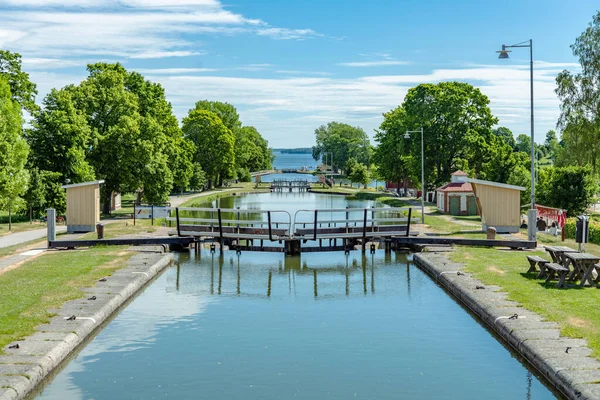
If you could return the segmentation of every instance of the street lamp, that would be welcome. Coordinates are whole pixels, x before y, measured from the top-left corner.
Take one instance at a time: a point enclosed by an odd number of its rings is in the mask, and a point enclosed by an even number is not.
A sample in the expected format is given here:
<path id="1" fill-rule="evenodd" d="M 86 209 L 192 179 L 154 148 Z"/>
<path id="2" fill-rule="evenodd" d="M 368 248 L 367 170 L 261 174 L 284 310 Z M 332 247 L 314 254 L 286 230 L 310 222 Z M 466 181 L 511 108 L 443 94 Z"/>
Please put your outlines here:
<path id="1" fill-rule="evenodd" d="M 424 169 L 424 146 L 423 127 L 421 127 L 420 130 L 415 130 L 411 131 L 407 130 L 404 136 L 405 139 L 410 139 L 410 133 L 415 133 L 420 132 L 421 134 L 421 175 L 422 185 L 421 208 L 421 220 L 424 225 L 424 200 L 425 192 Z"/>
<path id="2" fill-rule="evenodd" d="M 508 59 L 510 50 L 505 49 L 510 48 L 529 47 L 530 51 L 530 89 L 531 125 L 531 208 L 528 212 L 528 238 L 531 242 L 536 240 L 536 227 L 535 223 L 537 218 L 535 206 L 535 169 L 534 162 L 535 158 L 534 155 L 535 151 L 534 134 L 534 107 L 533 84 L 533 60 L 532 39 L 513 45 L 502 45 L 502 50 L 498 51 L 499 55 L 499 59 Z"/>

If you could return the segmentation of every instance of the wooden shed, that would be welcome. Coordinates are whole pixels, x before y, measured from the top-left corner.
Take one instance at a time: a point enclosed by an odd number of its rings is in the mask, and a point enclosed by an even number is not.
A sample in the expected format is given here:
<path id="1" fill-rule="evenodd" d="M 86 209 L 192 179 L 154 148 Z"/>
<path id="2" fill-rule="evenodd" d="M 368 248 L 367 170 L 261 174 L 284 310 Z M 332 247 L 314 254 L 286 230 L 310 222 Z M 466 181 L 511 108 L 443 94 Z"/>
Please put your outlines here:
<path id="1" fill-rule="evenodd" d="M 519 232 L 521 223 L 520 218 L 521 214 L 520 205 L 520 192 L 526 190 L 524 187 L 517 186 L 494 182 L 468 178 L 464 181 L 471 183 L 476 199 L 478 208 L 480 212 L 483 228 L 485 231 L 489 227 L 494 227 L 500 233 L 514 233 Z"/>
<path id="2" fill-rule="evenodd" d="M 84 232 L 91 232 L 95 230 L 95 226 L 100 220 L 100 184 L 104 183 L 104 179 L 97 181 L 87 182 L 65 185 L 61 187 L 66 190 L 67 204 L 66 210 L 67 233 Z"/>

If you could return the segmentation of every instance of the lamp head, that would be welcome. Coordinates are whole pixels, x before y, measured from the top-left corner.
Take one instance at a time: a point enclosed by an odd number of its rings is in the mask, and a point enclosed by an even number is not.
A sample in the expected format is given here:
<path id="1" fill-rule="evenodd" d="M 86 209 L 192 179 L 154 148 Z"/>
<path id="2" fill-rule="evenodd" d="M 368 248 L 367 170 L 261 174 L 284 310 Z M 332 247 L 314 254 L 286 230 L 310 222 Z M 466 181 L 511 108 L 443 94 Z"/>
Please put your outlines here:
<path id="1" fill-rule="evenodd" d="M 408 131 L 406 131 L 404 137 L 404 139 L 410 139 L 410 136 Z"/>
<path id="2" fill-rule="evenodd" d="M 506 46 L 504 45 L 502 45 L 502 50 L 496 52 L 499 53 L 499 59 L 507 59 L 509 58 L 509 54 L 510 50 L 506 50 Z"/>

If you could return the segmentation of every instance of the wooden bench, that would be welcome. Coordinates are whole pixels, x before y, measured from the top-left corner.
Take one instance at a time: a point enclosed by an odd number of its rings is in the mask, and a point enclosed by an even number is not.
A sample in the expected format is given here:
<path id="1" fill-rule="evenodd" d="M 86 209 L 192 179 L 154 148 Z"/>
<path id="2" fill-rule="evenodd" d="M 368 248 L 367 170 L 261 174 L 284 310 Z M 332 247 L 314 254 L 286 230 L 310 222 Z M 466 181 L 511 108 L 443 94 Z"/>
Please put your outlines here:
<path id="1" fill-rule="evenodd" d="M 527 256 L 527 259 L 530 265 L 529 270 L 528 268 L 527 273 L 536 272 L 537 272 L 536 265 L 537 264 L 539 265 L 540 269 L 540 275 L 537 276 L 539 276 L 544 272 L 545 268 L 545 264 L 549 263 L 550 261 L 544 259 L 538 256 Z"/>
<path id="2" fill-rule="evenodd" d="M 553 279 L 558 275 L 559 281 L 557 285 L 558 288 L 564 288 L 566 285 L 566 278 L 569 272 L 570 272 L 569 268 L 563 267 L 562 265 L 555 263 L 548 263 L 544 266 L 548 271 L 548 275 L 546 279 L 546 283 Z"/>

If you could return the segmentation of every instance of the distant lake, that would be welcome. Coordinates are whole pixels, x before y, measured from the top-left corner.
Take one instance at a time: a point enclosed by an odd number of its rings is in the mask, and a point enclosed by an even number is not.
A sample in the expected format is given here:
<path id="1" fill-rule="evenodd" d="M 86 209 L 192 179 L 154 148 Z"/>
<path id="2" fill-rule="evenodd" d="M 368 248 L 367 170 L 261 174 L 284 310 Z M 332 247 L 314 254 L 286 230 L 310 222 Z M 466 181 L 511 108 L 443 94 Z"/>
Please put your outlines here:
<path id="1" fill-rule="evenodd" d="M 294 169 L 298 170 L 304 167 L 311 170 L 316 168 L 317 162 L 312 158 L 312 154 L 304 153 L 298 154 L 282 153 L 279 151 L 273 151 L 275 158 L 273 163 L 273 167 L 277 169 Z"/>

